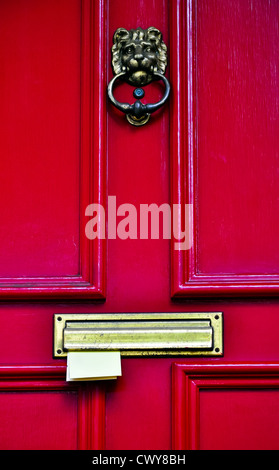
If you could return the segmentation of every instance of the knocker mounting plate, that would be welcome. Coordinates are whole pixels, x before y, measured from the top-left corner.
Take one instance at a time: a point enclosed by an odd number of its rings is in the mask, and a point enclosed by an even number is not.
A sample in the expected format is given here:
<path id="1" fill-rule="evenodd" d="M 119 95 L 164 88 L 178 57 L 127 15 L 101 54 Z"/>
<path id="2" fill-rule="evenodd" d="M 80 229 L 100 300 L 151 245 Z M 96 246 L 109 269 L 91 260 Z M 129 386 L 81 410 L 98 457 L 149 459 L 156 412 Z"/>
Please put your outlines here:
<path id="1" fill-rule="evenodd" d="M 148 122 L 151 114 L 164 105 L 169 96 L 170 90 L 170 84 L 164 75 L 167 65 L 167 47 L 163 41 L 161 32 L 152 26 L 145 30 L 141 28 L 127 30 L 123 28 L 118 28 L 115 33 L 113 38 L 112 55 L 112 66 L 115 77 L 110 81 L 108 87 L 108 96 L 112 104 L 118 109 L 125 113 L 128 121 L 135 126 L 140 126 Z M 138 99 L 133 104 L 121 103 L 114 98 L 113 93 L 113 89 L 115 82 L 119 79 L 123 80 L 131 85 L 137 87 L 133 94 L 135 98 L 143 98 L 144 92 L 142 88 L 155 80 L 163 80 L 165 87 L 165 92 L 163 97 L 159 102 L 150 104 L 144 104 Z"/>

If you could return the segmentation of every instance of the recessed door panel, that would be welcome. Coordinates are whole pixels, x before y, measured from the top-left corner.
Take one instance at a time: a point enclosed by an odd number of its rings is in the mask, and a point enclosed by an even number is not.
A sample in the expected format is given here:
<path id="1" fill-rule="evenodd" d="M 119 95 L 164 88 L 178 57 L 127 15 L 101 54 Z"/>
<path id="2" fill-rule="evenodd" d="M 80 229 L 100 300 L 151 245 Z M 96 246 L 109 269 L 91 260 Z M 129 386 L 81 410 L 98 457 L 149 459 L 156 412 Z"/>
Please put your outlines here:
<path id="1" fill-rule="evenodd" d="M 105 25 L 97 4 L 88 0 L 50 1 L 1 2 L 0 11 L 1 46 L 0 53 L 3 72 L 0 79 L 2 110 L 0 119 L 1 135 L 1 189 L 0 205 L 2 229 L 0 235 L 0 297 L 7 298 L 76 296 L 101 298 L 105 295 L 104 278 L 104 247 L 101 240 L 88 240 L 85 234 L 85 212 L 88 205 L 93 202 L 105 204 L 103 183 L 105 163 L 105 128 L 101 138 L 95 120 L 101 127 L 104 114 L 104 94 L 96 85 L 103 68 L 93 73 L 92 64 L 93 60 L 103 66 L 101 33 Z M 92 40 L 95 49 L 90 46 Z"/>

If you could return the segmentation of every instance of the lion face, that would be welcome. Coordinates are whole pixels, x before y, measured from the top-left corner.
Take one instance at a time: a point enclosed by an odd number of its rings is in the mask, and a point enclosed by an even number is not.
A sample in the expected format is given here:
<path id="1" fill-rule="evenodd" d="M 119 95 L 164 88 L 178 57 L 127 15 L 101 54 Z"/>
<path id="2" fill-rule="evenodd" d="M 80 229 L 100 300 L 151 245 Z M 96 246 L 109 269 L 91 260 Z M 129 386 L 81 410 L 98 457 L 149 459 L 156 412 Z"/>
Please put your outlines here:
<path id="1" fill-rule="evenodd" d="M 162 35 L 158 29 L 151 27 L 146 30 L 142 30 L 141 28 L 133 29 L 129 31 L 123 28 L 119 28 L 114 35 L 114 43 L 112 49 L 112 62 L 115 75 L 125 71 L 128 82 L 136 86 L 143 86 L 151 82 L 154 72 L 158 72 L 164 74 L 167 63 L 166 52 L 167 49 L 162 40 Z"/>

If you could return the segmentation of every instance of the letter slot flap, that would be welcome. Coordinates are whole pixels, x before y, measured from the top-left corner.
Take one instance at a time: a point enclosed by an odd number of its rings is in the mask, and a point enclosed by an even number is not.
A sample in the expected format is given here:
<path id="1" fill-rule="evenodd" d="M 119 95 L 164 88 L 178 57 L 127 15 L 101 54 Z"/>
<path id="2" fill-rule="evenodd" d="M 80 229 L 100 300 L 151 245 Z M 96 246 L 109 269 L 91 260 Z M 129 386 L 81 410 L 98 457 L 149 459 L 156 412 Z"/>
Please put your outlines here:
<path id="1" fill-rule="evenodd" d="M 69 351 L 120 351 L 122 356 L 160 356 L 187 355 L 210 356 L 223 354 L 223 314 L 219 312 L 209 313 L 186 313 L 112 314 L 54 314 L 54 357 L 65 357 Z"/>

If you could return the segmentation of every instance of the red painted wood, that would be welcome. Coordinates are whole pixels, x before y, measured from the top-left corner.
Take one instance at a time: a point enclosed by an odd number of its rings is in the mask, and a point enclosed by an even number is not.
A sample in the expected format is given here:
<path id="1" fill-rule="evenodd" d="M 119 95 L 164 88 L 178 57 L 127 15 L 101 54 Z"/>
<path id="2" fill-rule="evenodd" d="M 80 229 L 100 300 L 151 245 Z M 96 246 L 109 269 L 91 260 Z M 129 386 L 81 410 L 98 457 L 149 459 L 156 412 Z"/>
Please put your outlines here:
<path id="1" fill-rule="evenodd" d="M 277 427 L 279 410 L 278 408 L 279 364 L 263 363 L 207 364 L 191 365 L 183 363 L 173 365 L 173 448 L 177 450 L 185 449 L 192 450 L 202 449 L 213 450 L 243 449 L 247 450 L 256 449 L 278 449 L 278 431 Z"/>
<path id="2" fill-rule="evenodd" d="M 253 296 L 278 294 L 278 266 L 277 251 L 278 227 L 273 217 L 278 211 L 278 194 L 275 176 L 278 165 L 278 129 L 277 110 L 278 82 L 275 71 L 278 53 L 278 5 L 276 1 L 270 2 L 257 1 L 252 7 L 250 2 L 215 1 L 209 8 L 207 0 L 172 2 L 171 26 L 174 32 L 171 53 L 174 63 L 172 68 L 174 93 L 171 127 L 172 157 L 172 198 L 175 203 L 189 203 L 194 205 L 193 231 L 194 235 L 193 249 L 186 252 L 173 252 L 172 296 L 224 296 L 228 295 Z M 187 35 L 182 26 L 187 24 Z"/>
<path id="3" fill-rule="evenodd" d="M 135 450 L 144 450 L 155 449 L 159 450 L 170 449 L 171 439 L 171 416 L 170 409 L 171 395 L 170 366 L 171 362 L 159 359 L 127 359 L 122 361 L 122 377 L 117 379 L 117 383 L 107 384 L 106 405 L 106 448 L 112 450 L 122 449 Z"/>
<path id="4" fill-rule="evenodd" d="M 200 449 L 224 449 L 232 450 L 236 449 L 245 450 L 277 450 L 278 446 L 278 416 L 279 412 L 278 407 L 278 380 L 277 383 L 269 387 L 261 388 L 261 383 L 252 390 L 246 390 L 234 388 L 224 390 L 204 391 L 200 392 L 200 416 L 199 443 Z M 214 429 L 212 429 L 212 422 L 214 422 Z"/>
<path id="5" fill-rule="evenodd" d="M 278 293 L 275 214 L 269 231 L 265 228 L 248 248 L 249 264 L 238 241 L 242 228 L 231 223 L 230 215 L 240 208 L 238 190 L 243 195 L 245 188 L 250 188 L 251 215 L 258 216 L 252 202 L 257 193 L 257 180 L 270 211 L 266 220 L 271 223 L 271 214 L 277 207 L 276 173 L 277 154 L 275 126 L 279 123 L 274 112 L 277 96 L 271 104 L 273 120 L 268 116 L 263 101 L 270 101 L 278 82 L 275 67 L 269 69 L 275 73 L 271 88 L 267 62 L 275 64 L 277 3 L 243 0 L 234 9 L 232 0 L 212 1 L 212 7 L 205 0 L 197 0 L 197 10 L 190 0 L 47 2 L 44 0 L 29 3 L 37 16 L 50 9 L 46 17 L 52 23 L 56 9 L 63 10 L 60 32 L 56 22 L 53 25 L 56 36 L 61 34 L 61 47 L 49 32 L 44 44 L 45 55 L 38 57 L 37 67 L 44 70 L 46 56 L 54 63 L 57 51 L 67 49 L 65 35 L 81 33 L 78 48 L 75 42 L 72 56 L 68 51 L 66 56 L 70 62 L 76 57 L 81 73 L 68 76 L 64 94 L 80 76 L 81 94 L 75 93 L 66 107 L 77 111 L 72 118 L 78 120 L 80 116 L 82 125 L 73 125 L 71 139 L 77 139 L 80 131 L 80 152 L 77 143 L 74 150 L 67 140 L 67 151 L 49 157 L 61 170 L 56 176 L 62 184 L 52 193 L 46 184 L 41 187 L 50 213 L 59 209 L 55 205 L 55 194 L 61 203 L 69 190 L 69 180 L 76 183 L 70 196 L 68 228 L 78 231 L 78 258 L 59 255 L 56 244 L 58 230 L 54 221 L 51 235 L 45 248 L 49 252 L 44 265 L 39 257 L 27 263 L 27 250 L 20 250 L 21 259 L 6 270 L 13 269 L 16 275 L 24 265 L 27 266 L 15 287 L 6 272 L 1 282 L 1 328 L 0 328 L 0 406 L 2 401 L 2 447 L 170 450 L 173 445 L 176 449 L 243 446 L 236 435 L 240 426 L 246 431 L 245 447 L 260 446 L 252 427 L 269 425 L 276 428 L 274 417 L 278 417 L 278 299 L 271 296 Z M 100 384 L 67 384 L 65 381 L 66 362 L 53 357 L 53 313 L 224 311 L 224 357 L 216 359 L 122 359 L 123 376 L 116 381 Z M 169 49 L 169 65 L 167 71 L 172 88 L 169 105 L 152 117 L 148 125 L 139 130 L 128 125 L 125 118 L 106 102 L 106 87 L 112 73 L 110 65 L 110 49 L 115 28 L 153 25 L 161 29 Z M 201 231 L 195 232 L 195 244 L 191 254 L 174 252 L 173 240 L 110 239 L 93 244 L 84 237 L 87 203 L 104 202 L 107 195 L 117 196 L 117 204 L 133 203 L 138 210 L 141 203 L 199 202 Z M 217 214 L 228 226 L 222 241 L 219 230 L 220 251 L 214 249 L 207 202 L 217 199 L 219 183 L 222 189 L 221 197 L 216 201 Z M 38 188 L 38 170 L 43 163 L 26 154 L 21 162 L 26 160 L 25 177 L 29 183 L 25 188 L 25 198 L 35 199 L 31 176 Z M 257 117 L 262 112 L 264 123 L 261 134 L 255 136 L 257 159 L 261 150 L 265 156 L 265 165 L 262 159 L 253 162 L 250 152 L 247 157 L 237 148 L 243 144 L 247 150 L 252 130 L 258 130 Z M 227 174 L 220 158 L 210 158 L 213 146 L 227 143 L 230 156 L 235 148 L 229 171 Z M 16 21 L 18 25 L 28 14 L 28 5 L 18 0 L 12 2 L 16 6 L 7 19 L 5 31 Z M 235 56 L 234 81 L 229 81 L 217 69 L 231 51 L 241 52 Z M 223 95 L 229 85 L 234 112 L 228 115 L 229 97 L 224 96 L 226 115 L 221 123 L 217 119 L 223 111 L 218 99 L 218 85 Z M 232 441 L 222 413 L 233 409 Z M 239 125 L 235 117 L 242 115 L 245 132 L 244 140 L 234 138 Z M 12 440 L 12 422 L 8 420 L 9 407 L 19 427 L 15 441 Z M 252 259 L 251 252 L 261 240 L 270 245 Z M 212 41 L 219 39 L 215 16 L 222 31 L 227 28 L 227 38 L 219 40 L 216 48 Z M 198 67 L 188 41 L 198 39 Z M 268 156 L 259 144 L 265 136 L 269 150 L 274 139 L 274 152 Z M 118 86 L 116 95 L 133 97 L 130 87 Z M 61 422 L 54 429 L 54 418 L 45 412 L 51 404 Z M 41 30 L 33 23 L 28 33 L 34 43 Z M 160 87 L 151 86 L 146 99 L 158 98 Z M 245 95 L 245 64 L 253 93 Z M 238 236 L 233 242 L 233 259 L 226 244 L 232 233 Z M 67 422 L 70 432 L 59 441 L 63 421 Z M 206 105 L 211 104 L 216 113 L 210 121 Z M 241 224 L 248 225 L 244 218 L 246 207 L 240 207 Z M 39 433 L 33 442 L 27 437 L 32 435 L 33 424 Z M 57 70 L 65 77 L 64 62 L 57 64 Z M 11 2 L 2 1 L 0 9 L 11 9 Z M 228 276 L 229 263 L 236 263 L 236 270 Z M 78 167 L 75 158 L 80 157 L 80 181 L 75 171 Z M 37 263 L 39 278 L 29 274 Z M 244 417 L 243 410 L 251 396 L 251 406 Z M 30 411 L 31 396 L 35 397 L 36 409 Z M 24 73 L 23 63 L 22 79 L 30 78 L 30 68 Z M 263 34 L 263 27 L 271 22 L 269 34 Z M 18 48 L 24 38 L 15 32 Z M 203 134 L 196 134 L 196 125 L 203 125 Z M 19 169 L 13 159 L 9 161 L 10 169 Z M 210 61 L 218 54 L 216 71 Z M 61 134 L 54 129 L 54 137 L 61 143 Z M 10 240 L 8 232 L 1 235 L 6 244 Z M 231 398 L 231 408 L 226 408 L 226 396 Z M 7 194 L 11 194 L 8 182 L 3 182 Z M 211 407 L 216 415 L 216 424 L 212 423 Z M 237 172 L 238 157 L 241 155 L 241 171 Z M 239 112 L 241 96 L 246 107 Z M 13 200 L 21 196 L 14 187 Z M 35 226 L 38 221 L 34 212 L 31 222 Z M 276 412 L 273 417 L 266 396 Z M 210 426 L 215 429 L 216 439 L 210 434 Z M 2 99 L 8 109 L 9 95 Z M 242 52 L 239 43 L 242 39 L 246 45 Z M 260 83 L 251 79 L 253 70 Z M 49 93 L 49 83 L 45 81 L 45 93 Z M 2 213 L 2 227 L 5 227 L 5 212 Z M 45 103 L 47 115 L 52 102 Z M 227 133 L 232 126 L 234 140 Z M 193 100 L 198 91 L 202 100 Z M 33 167 L 32 175 L 26 175 L 28 168 Z M 5 44 L 11 52 L 12 40 Z M 5 261 L 14 254 L 4 253 Z M 6 123 L 1 127 L 11 134 Z M 218 140 L 217 129 L 224 131 Z M 212 93 L 206 94 L 207 82 Z M 78 61 L 77 56 L 79 47 L 82 50 Z M 0 263 L 4 273 L 6 263 Z M 256 405 L 262 408 L 256 415 Z M 79 8 L 76 16 L 72 8 Z M 68 39 L 73 46 L 74 37 Z"/>
<path id="6" fill-rule="evenodd" d="M 86 384 L 82 387 L 79 387 L 80 398 L 79 407 L 79 414 L 77 424 L 79 432 L 78 437 L 78 449 L 83 450 L 101 450 L 105 448 L 105 391 L 103 386 L 98 384 L 94 386 Z"/>
<path id="7" fill-rule="evenodd" d="M 64 393 L 50 392 L 35 392 L 18 392 L 16 393 L 2 392 L 0 398 L 1 428 L 3 432 L 0 433 L 1 449 L 8 450 L 40 450 L 57 449 L 61 448 L 67 450 L 75 449 L 76 437 L 76 398 L 73 392 Z M 63 432 L 66 427 L 67 433 Z M 41 429 L 38 434 L 38 427 Z M 29 419 L 25 419 L 28 415 Z M 44 425 L 40 425 L 43 421 Z"/>
<path id="8" fill-rule="evenodd" d="M 26 5 L 21 2 L 10 4 L 4 2 L 1 6 L 2 47 L 0 52 L 5 73 L 1 75 L 1 89 L 3 93 L 3 110 L 1 124 L 3 136 L 1 147 L 2 161 L 2 191 L 1 206 L 2 222 L 6 229 L 1 232 L 0 298 L 21 298 L 66 297 L 105 298 L 105 261 L 106 249 L 104 240 L 89 241 L 85 234 L 85 208 L 93 201 L 106 206 L 106 103 L 105 99 L 106 53 L 105 33 L 106 29 L 105 2 L 99 2 L 70 0 L 72 2 L 33 2 Z"/>
<path id="9" fill-rule="evenodd" d="M 66 367 L 57 365 L 31 366 L 13 365 L 15 366 L 0 366 L 0 409 L 2 425 L 0 431 L 0 448 L 6 450 L 10 449 L 51 450 L 56 449 L 75 450 L 104 449 L 105 416 L 104 401 L 105 395 L 101 385 L 83 386 L 79 383 L 69 383 L 65 382 Z"/>
<path id="10" fill-rule="evenodd" d="M 6 229 L 1 231 L 1 260 L 0 277 L 4 278 L 77 276 L 79 272 L 79 253 L 77 249 L 79 242 L 79 225 L 76 201 L 79 190 L 79 166 L 80 74 L 79 70 L 80 58 L 80 1 L 60 2 L 56 7 L 56 16 L 49 14 L 56 4 L 52 0 L 51 4 L 34 2 L 28 4 L 3 2 L 1 6 L 1 60 L 4 72 L 1 76 L 2 109 L 1 118 L 2 137 L 1 142 L 1 217 Z M 60 226 L 59 233 L 53 229 Z"/>

